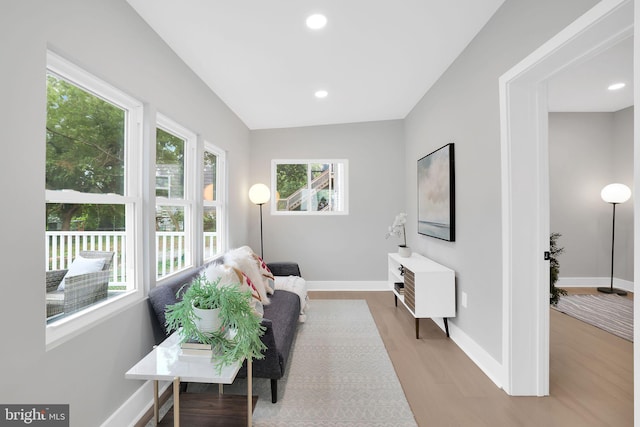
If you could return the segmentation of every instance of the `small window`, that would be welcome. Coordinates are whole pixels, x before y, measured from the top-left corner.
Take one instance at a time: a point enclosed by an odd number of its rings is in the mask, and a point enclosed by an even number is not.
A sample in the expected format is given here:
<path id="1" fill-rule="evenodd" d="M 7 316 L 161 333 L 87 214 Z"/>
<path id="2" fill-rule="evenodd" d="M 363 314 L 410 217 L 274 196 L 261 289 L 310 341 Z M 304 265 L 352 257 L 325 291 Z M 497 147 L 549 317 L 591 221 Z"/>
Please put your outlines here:
<path id="1" fill-rule="evenodd" d="M 156 176 L 156 196 L 161 197 L 170 198 L 170 176 Z"/>
<path id="2" fill-rule="evenodd" d="M 317 215 L 334 214 L 348 214 L 347 191 L 347 178 L 348 160 L 273 160 L 272 165 L 272 192 L 276 195 L 272 199 L 272 213 L 277 214 L 313 214 Z"/>

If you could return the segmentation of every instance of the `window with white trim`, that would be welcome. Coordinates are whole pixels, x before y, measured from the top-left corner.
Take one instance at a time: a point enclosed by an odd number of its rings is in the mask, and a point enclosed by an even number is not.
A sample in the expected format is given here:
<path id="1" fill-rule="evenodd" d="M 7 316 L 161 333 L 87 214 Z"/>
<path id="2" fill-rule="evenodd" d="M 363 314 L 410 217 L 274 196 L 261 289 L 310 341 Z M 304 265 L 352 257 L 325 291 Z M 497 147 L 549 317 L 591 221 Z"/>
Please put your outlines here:
<path id="1" fill-rule="evenodd" d="M 275 196 L 271 200 L 271 210 L 273 214 L 292 214 L 315 215 L 348 214 L 348 163 L 347 159 L 333 160 L 272 160 L 272 192 Z"/>
<path id="2" fill-rule="evenodd" d="M 170 193 L 171 183 L 171 176 L 167 175 L 156 175 L 156 196 L 169 198 L 171 197 Z"/>
<path id="3" fill-rule="evenodd" d="M 96 320 L 109 312 L 108 305 L 130 294 L 141 294 L 139 287 L 140 276 L 136 273 L 137 259 L 135 242 L 142 223 L 142 200 L 139 188 L 141 176 L 139 164 L 142 147 L 142 104 L 134 99 L 53 53 L 47 52 L 46 88 L 47 92 L 45 198 L 46 207 L 45 244 L 47 344 L 50 344 L 75 328 L 85 327 L 75 320 L 90 312 L 86 319 Z"/>
<path id="4" fill-rule="evenodd" d="M 205 261 L 214 257 L 224 251 L 225 235 L 225 218 L 224 199 L 225 155 L 224 151 L 205 141 L 204 145 L 203 166 L 203 206 L 202 215 L 203 237 L 203 257 Z"/>
<path id="5" fill-rule="evenodd" d="M 192 132 L 159 113 L 157 117 L 156 141 L 156 278 L 161 278 L 193 265 L 193 230 L 195 210 L 194 174 L 196 135 Z"/>

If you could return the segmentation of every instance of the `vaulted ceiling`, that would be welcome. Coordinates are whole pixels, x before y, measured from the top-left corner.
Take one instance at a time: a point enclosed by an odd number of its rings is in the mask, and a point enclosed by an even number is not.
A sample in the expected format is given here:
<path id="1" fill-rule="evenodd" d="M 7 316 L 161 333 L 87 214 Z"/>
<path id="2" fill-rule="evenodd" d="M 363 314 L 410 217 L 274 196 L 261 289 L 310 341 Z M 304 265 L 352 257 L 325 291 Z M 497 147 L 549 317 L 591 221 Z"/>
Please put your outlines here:
<path id="1" fill-rule="evenodd" d="M 218 0 L 126 0 L 177 54 L 251 129 L 288 127 L 404 118 L 431 86 L 481 29 L 504 0 L 404 0 L 400 1 L 382 0 L 281 0 L 275 1 L 253 0 L 224 1 Z M 311 31 L 305 24 L 307 16 L 320 12 L 328 18 L 326 28 Z M 313 96 L 320 88 L 329 93 L 323 100 Z"/>
<path id="2" fill-rule="evenodd" d="M 252 129 L 277 128 L 396 119 L 403 119 L 493 15 L 505 0 L 405 0 L 401 1 L 381 0 L 281 0 L 277 1 L 251 0 L 226 1 L 218 0 L 126 0 L 197 75 Z M 600 73 L 585 71 L 578 66 L 594 68 L 594 64 L 578 64 L 572 72 L 582 73 L 580 79 L 570 76 L 570 70 L 550 82 L 550 104 L 555 111 L 565 111 L 585 102 L 586 87 L 596 85 L 593 79 L 606 80 L 603 70 L 612 68 L 614 57 L 623 58 L 624 46 L 604 59 L 608 66 L 600 66 Z M 327 26 L 318 30 L 309 29 L 305 24 L 306 17 L 318 13 L 326 16 Z M 600 108 L 595 93 L 590 91 L 586 98 L 590 100 L 589 110 Z M 607 104 L 608 110 L 629 103 L 628 99 Z M 313 93 L 325 89 L 327 97 L 317 99 Z M 629 68 L 628 58 L 619 66 Z"/>

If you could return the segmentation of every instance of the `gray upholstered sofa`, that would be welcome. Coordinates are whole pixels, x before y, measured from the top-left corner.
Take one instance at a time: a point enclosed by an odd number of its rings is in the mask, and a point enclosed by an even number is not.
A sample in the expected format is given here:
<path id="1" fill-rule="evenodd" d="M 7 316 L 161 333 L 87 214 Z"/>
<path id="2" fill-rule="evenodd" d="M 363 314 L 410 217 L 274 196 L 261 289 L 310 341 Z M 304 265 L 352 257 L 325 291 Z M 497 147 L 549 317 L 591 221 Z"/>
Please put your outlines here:
<path id="1" fill-rule="evenodd" d="M 261 323 L 267 329 L 261 339 L 267 348 L 264 359 L 253 360 L 252 367 L 252 377 L 257 378 L 267 378 L 271 380 L 272 403 L 277 403 L 277 380 L 283 377 L 287 364 L 299 321 L 300 311 L 300 297 L 295 293 L 283 290 L 277 290 L 270 297 L 271 304 L 264 306 L 264 315 Z M 180 273 L 174 276 L 167 282 L 152 289 L 149 293 L 149 301 L 154 314 L 153 318 L 155 323 L 157 344 L 164 340 L 168 335 L 165 323 L 165 309 L 167 305 L 173 304 L 179 300 L 176 294 L 183 285 L 190 282 L 211 264 L 222 262 L 222 258 L 219 258 L 200 268 Z M 300 270 L 297 263 L 266 263 L 274 276 L 300 276 Z M 246 361 L 238 374 L 239 379 L 246 377 Z"/>

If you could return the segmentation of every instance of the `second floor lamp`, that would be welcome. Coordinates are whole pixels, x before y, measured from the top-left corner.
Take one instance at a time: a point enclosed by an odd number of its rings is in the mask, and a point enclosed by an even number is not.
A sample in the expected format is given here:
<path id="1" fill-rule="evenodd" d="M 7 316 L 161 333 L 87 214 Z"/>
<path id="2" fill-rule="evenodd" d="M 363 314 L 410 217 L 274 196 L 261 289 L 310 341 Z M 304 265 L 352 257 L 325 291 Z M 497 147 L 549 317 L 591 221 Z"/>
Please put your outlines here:
<path id="1" fill-rule="evenodd" d="M 266 185 L 261 183 L 257 183 L 252 186 L 249 191 L 249 197 L 252 203 L 259 205 L 260 209 L 260 248 L 261 250 L 260 255 L 262 259 L 264 259 L 263 250 L 263 226 L 262 209 L 262 205 L 268 202 L 270 198 L 270 190 Z"/>
<path id="2" fill-rule="evenodd" d="M 612 241 L 611 248 L 611 266 L 610 287 L 598 287 L 597 290 L 604 293 L 610 294 L 627 295 L 626 291 L 619 289 L 613 287 L 614 261 L 615 228 L 615 220 L 616 204 L 625 203 L 631 196 L 631 190 L 625 184 L 613 183 L 604 187 L 601 192 L 601 196 L 604 201 L 613 205 Z"/>

